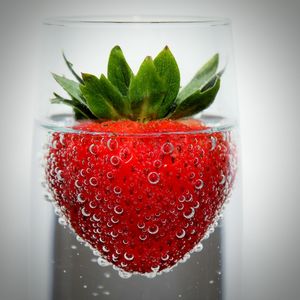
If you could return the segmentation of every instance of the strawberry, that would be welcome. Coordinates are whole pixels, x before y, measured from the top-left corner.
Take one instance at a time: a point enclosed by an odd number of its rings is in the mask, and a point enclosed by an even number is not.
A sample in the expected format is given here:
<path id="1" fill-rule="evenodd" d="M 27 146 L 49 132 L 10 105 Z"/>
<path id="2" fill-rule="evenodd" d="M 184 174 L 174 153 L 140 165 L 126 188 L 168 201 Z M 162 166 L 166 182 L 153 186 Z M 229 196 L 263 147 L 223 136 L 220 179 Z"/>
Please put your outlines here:
<path id="1" fill-rule="evenodd" d="M 66 63 L 79 82 L 75 82 L 60 76 L 54 75 L 58 83 L 67 91 L 71 98 L 67 100 L 55 93 L 54 103 L 64 103 L 73 107 L 77 123 L 65 132 L 52 132 L 46 158 L 46 167 L 45 171 L 48 188 L 62 214 L 71 228 L 100 255 L 100 262 L 108 262 L 128 277 L 133 273 L 145 274 L 151 276 L 169 269 L 187 257 L 190 252 L 198 248 L 201 241 L 213 227 L 223 206 L 231 191 L 236 169 L 235 148 L 230 131 L 217 132 L 202 122 L 188 117 L 208 107 L 213 101 L 219 88 L 221 72 L 216 74 L 218 59 L 217 54 L 199 71 L 188 85 L 179 92 L 179 72 L 176 61 L 167 46 L 153 61 L 149 56 L 145 59 L 136 76 L 130 69 L 120 48 L 116 46 L 111 52 L 108 69 L 108 79 L 103 75 L 99 78 L 89 74 L 76 75 L 70 62 L 65 59 Z"/>

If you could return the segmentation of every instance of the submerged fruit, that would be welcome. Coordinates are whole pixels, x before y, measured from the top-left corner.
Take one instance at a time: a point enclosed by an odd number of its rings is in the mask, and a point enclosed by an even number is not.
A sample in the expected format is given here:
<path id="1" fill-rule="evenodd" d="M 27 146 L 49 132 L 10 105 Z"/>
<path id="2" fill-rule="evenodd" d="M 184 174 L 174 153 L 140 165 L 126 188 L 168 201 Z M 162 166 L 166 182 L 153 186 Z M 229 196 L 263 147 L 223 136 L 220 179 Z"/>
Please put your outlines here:
<path id="1" fill-rule="evenodd" d="M 193 121 L 189 125 L 178 121 L 162 120 L 145 124 L 131 121 L 112 121 L 101 123 L 86 121 L 73 128 L 80 131 L 72 133 L 53 133 L 47 160 L 46 176 L 49 188 L 54 198 L 70 225 L 78 235 L 98 251 L 105 260 L 128 272 L 149 273 L 158 272 L 171 267 L 197 246 L 215 220 L 231 190 L 235 171 L 235 151 L 229 132 L 219 132 L 211 133 L 205 132 L 206 127 L 201 123 Z"/>

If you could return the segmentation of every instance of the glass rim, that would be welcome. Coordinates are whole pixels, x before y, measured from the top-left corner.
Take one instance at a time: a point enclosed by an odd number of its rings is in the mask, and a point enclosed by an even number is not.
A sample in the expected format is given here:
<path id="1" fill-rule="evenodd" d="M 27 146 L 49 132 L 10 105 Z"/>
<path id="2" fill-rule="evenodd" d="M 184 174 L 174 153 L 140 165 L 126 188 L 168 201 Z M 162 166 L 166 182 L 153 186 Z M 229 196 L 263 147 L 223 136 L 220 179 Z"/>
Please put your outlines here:
<path id="1" fill-rule="evenodd" d="M 202 129 L 197 129 L 189 131 L 167 131 L 157 132 L 137 133 L 115 132 L 110 131 L 100 132 L 96 132 L 72 128 L 75 123 L 70 124 L 66 125 L 54 124 L 50 122 L 46 122 L 38 119 L 36 121 L 40 126 L 51 132 L 67 133 L 76 134 L 80 134 L 97 135 L 109 137 L 116 136 L 137 138 L 158 137 L 172 135 L 178 136 L 179 135 L 187 135 L 212 134 L 216 132 L 225 132 L 230 131 L 238 125 L 236 121 L 216 115 L 204 114 L 199 120 L 204 122 L 207 127 Z M 212 118 L 218 121 L 218 122 L 212 126 L 209 120 Z M 67 114 L 66 116 L 72 117 Z"/>
<path id="2" fill-rule="evenodd" d="M 94 25 L 117 24 L 126 24 L 128 25 L 135 24 L 192 24 L 210 27 L 211 26 L 225 26 L 231 24 L 231 20 L 226 17 L 217 17 L 185 15 L 94 15 L 88 15 L 84 16 L 63 16 L 49 17 L 45 19 L 42 24 L 52 26 L 64 26 L 69 27 L 81 25 Z"/>

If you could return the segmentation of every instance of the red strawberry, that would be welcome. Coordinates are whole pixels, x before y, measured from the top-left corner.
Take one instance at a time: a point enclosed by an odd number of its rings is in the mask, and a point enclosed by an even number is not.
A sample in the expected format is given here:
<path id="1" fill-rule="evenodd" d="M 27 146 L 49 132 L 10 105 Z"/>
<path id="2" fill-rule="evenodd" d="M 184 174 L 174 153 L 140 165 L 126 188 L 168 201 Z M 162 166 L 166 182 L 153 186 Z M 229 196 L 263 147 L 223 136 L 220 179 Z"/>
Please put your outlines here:
<path id="1" fill-rule="evenodd" d="M 80 237 L 100 252 L 101 256 L 118 267 L 128 272 L 150 273 L 172 267 L 199 243 L 215 220 L 230 192 L 235 171 L 234 147 L 230 140 L 230 133 L 205 133 L 206 126 L 199 124 L 191 126 L 175 121 L 162 120 L 150 122 L 146 124 L 129 121 L 106 122 L 102 123 L 84 122 L 73 129 L 80 130 L 76 133 L 53 133 L 48 155 L 46 172 L 48 185 L 58 205 L 71 226 Z"/>
<path id="2" fill-rule="evenodd" d="M 175 59 L 167 47 L 153 60 L 147 56 L 135 76 L 126 61 L 119 46 L 112 48 L 108 66 L 108 78 L 103 75 L 99 78 L 89 74 L 82 74 L 82 78 L 75 73 L 70 62 L 66 61 L 79 83 L 54 74 L 56 80 L 70 96 L 69 100 L 56 94 L 52 102 L 66 104 L 73 107 L 76 119 L 91 119 L 76 123 L 72 128 L 64 132 L 55 132 L 51 134 L 46 166 L 46 178 L 49 190 L 62 214 L 75 232 L 107 261 L 124 272 L 123 276 L 139 273 L 152 276 L 175 265 L 196 247 L 214 224 L 223 205 L 231 191 L 236 168 L 235 151 L 229 131 L 219 132 L 194 119 L 185 119 L 208 107 L 214 100 L 220 86 L 220 77 L 223 72 L 216 73 L 218 65 L 218 55 L 216 55 L 198 71 L 190 83 L 179 91 L 180 83 L 180 73 Z"/>

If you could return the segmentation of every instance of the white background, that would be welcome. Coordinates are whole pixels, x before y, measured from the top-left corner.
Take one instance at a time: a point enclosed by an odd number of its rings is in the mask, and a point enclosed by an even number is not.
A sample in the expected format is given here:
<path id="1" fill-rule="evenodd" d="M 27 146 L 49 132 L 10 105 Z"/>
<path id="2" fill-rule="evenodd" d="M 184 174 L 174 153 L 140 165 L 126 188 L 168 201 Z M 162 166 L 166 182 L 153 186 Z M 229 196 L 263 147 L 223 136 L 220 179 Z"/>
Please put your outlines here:
<path id="1" fill-rule="evenodd" d="M 194 0 L 176 1 L 167 0 L 163 1 L 117 1 L 39 0 L 1 0 L 0 5 L 0 85 L 1 89 L 0 122 L 1 144 L 0 167 L 1 214 L 0 223 L 1 244 L 0 251 L 0 300 L 26 300 L 26 280 L 28 274 L 30 199 L 30 178 L 31 146 L 33 119 L 33 106 L 38 90 L 38 63 L 39 23 L 45 16 L 89 14 L 169 14 L 226 16 L 232 18 L 239 99 L 243 153 L 244 227 L 244 245 L 243 300 L 300 300 L 300 265 L 299 260 L 300 236 L 298 226 L 298 214 L 300 206 L 299 165 L 299 120 L 300 102 L 298 90 L 300 86 L 299 76 L 300 64 L 300 1 L 286 0 L 254 0 L 250 1 L 236 0 L 198 1 Z"/>

